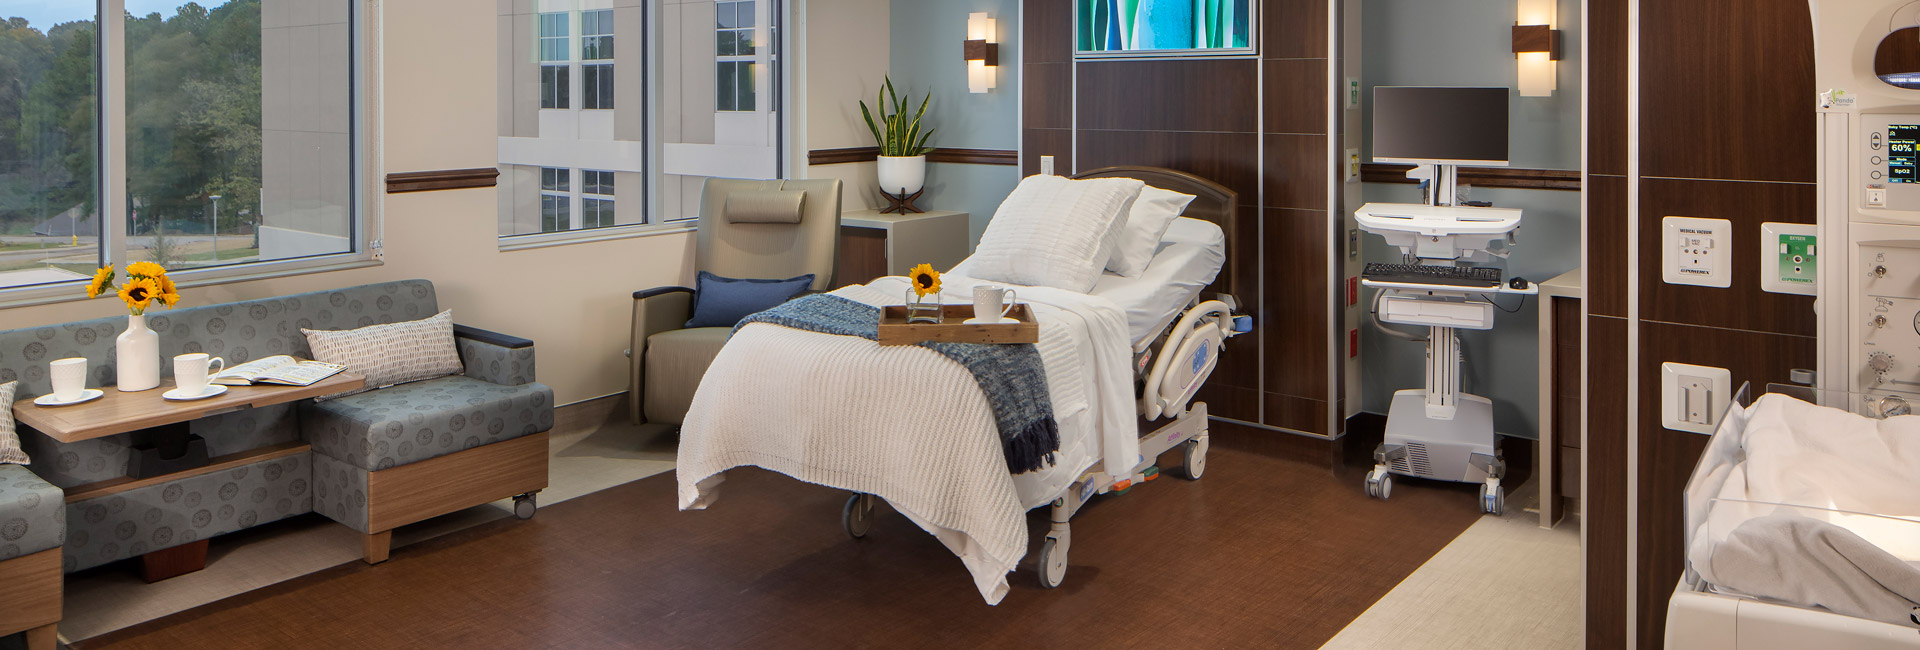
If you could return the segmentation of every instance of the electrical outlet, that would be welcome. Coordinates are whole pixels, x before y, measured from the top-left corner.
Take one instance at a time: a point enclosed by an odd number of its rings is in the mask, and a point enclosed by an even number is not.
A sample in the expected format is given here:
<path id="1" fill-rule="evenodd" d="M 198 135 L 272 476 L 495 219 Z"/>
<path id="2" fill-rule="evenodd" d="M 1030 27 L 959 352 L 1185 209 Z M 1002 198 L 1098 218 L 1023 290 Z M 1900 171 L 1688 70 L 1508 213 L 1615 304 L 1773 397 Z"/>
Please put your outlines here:
<path id="1" fill-rule="evenodd" d="M 1670 284 L 1682 284 L 1722 288 L 1730 288 L 1732 281 L 1731 253 L 1732 229 L 1730 220 L 1668 216 L 1663 219 L 1662 250 L 1662 280 Z"/>
<path id="2" fill-rule="evenodd" d="M 1662 425 L 1669 429 L 1706 434 L 1712 433 L 1731 401 L 1732 385 L 1730 371 L 1725 369 L 1668 362 L 1661 365 Z"/>
<path id="3" fill-rule="evenodd" d="M 1040 166 L 1039 173 L 1042 175 L 1054 175 L 1054 156 L 1048 155 L 1044 155 L 1040 157 Z"/>

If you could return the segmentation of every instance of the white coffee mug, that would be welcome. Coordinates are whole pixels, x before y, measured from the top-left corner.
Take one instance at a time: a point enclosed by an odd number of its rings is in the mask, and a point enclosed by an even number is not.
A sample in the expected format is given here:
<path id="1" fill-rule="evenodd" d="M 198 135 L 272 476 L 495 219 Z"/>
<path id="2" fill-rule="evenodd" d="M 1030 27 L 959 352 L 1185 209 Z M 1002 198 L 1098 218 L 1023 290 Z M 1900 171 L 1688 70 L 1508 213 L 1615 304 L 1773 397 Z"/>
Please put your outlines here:
<path id="1" fill-rule="evenodd" d="M 71 402 L 79 399 L 85 394 L 88 361 L 84 358 L 62 358 L 50 362 L 50 375 L 54 398 L 62 402 Z"/>
<path id="2" fill-rule="evenodd" d="M 983 320 L 988 319 L 1003 320 L 1016 303 L 1017 293 L 1011 289 L 995 285 L 982 285 L 974 288 L 973 292 L 975 317 Z"/>
<path id="3" fill-rule="evenodd" d="M 191 353 L 174 356 L 174 370 L 177 388 L 184 395 L 199 395 L 207 390 L 211 375 L 224 370 L 224 359 L 210 356 L 204 353 Z"/>

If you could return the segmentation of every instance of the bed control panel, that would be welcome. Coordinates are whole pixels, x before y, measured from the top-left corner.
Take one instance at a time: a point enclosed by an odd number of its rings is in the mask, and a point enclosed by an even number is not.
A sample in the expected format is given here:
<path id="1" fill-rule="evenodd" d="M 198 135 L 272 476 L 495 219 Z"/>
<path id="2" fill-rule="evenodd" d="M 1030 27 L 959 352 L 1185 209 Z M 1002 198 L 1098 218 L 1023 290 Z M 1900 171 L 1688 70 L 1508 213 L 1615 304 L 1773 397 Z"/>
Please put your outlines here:
<path id="1" fill-rule="evenodd" d="M 1863 114 L 1861 118 L 1861 140 L 1857 145 L 1856 197 L 1862 209 L 1905 211 L 1920 211 L 1920 114 Z"/>
<path id="2" fill-rule="evenodd" d="M 1862 243 L 1858 250 L 1858 262 L 1863 271 L 1860 281 L 1861 293 L 1855 301 L 1858 321 L 1853 364 L 1855 391 L 1888 391 L 1920 394 L 1920 248 Z"/>

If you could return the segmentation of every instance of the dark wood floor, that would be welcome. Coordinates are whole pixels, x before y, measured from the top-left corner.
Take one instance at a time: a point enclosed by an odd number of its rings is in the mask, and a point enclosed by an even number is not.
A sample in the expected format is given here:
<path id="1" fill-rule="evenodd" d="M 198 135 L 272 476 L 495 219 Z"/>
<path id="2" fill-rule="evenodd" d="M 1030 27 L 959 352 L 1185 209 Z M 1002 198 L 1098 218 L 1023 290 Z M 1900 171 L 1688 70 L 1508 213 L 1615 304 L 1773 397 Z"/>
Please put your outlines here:
<path id="1" fill-rule="evenodd" d="M 1359 472 L 1336 451 L 1272 439 L 1275 433 L 1226 433 L 1217 428 L 1208 473 L 1199 483 L 1169 477 L 1091 504 L 1076 518 L 1067 582 L 1056 591 L 1038 588 L 1030 562 L 1010 577 L 1013 590 L 998 607 L 985 606 L 957 558 L 910 522 L 884 507 L 867 539 L 849 540 L 838 523 L 845 494 L 753 468 L 733 471 L 712 511 L 676 512 L 671 473 L 544 508 L 532 521 L 504 520 L 395 551 L 392 560 L 375 568 L 353 563 L 85 642 L 82 650 L 203 647 L 264 648 L 686 648 L 1209 647 L 1317 648 L 1477 519 L 1472 485 L 1400 480 L 1389 503 L 1364 497 Z M 1043 508 L 1029 518 L 1036 539 L 1045 531 Z"/>

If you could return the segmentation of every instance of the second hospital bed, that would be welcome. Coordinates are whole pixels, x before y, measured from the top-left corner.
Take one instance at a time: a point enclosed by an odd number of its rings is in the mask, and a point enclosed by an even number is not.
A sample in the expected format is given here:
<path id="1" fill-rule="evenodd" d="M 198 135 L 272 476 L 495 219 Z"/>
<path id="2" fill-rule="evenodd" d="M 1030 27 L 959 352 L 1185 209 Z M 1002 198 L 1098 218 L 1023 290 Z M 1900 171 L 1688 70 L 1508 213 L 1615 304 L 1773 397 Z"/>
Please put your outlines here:
<path id="1" fill-rule="evenodd" d="M 1233 254 L 1232 220 L 1238 197 L 1221 185 L 1186 173 L 1150 167 L 1115 167 L 1083 173 L 1074 178 L 1125 177 L 1197 197 L 1173 223 L 1141 277 L 1104 276 L 1088 294 L 1018 286 L 1020 299 L 1034 307 L 1042 326 L 1041 355 L 1045 361 L 1062 445 L 1050 467 L 1017 475 L 1007 473 L 993 427 L 977 388 L 925 369 L 917 374 L 896 370 L 901 355 L 925 354 L 925 350 L 882 347 L 868 340 L 755 324 L 742 328 L 709 369 L 683 427 L 677 471 L 682 509 L 704 508 L 715 500 L 725 469 L 752 465 L 853 492 L 841 514 L 849 535 L 862 536 L 870 524 L 876 498 L 883 498 L 961 557 L 987 603 L 997 603 L 1007 592 L 1006 576 L 1027 552 L 1026 510 L 1051 504 L 1049 530 L 1036 551 L 1040 583 L 1051 588 L 1064 581 L 1074 513 L 1096 494 L 1126 488 L 1165 451 L 1182 446 L 1181 473 L 1195 480 L 1204 474 L 1208 437 L 1206 405 L 1192 400 L 1218 361 L 1228 338 L 1247 328 L 1245 317 L 1234 317 L 1232 274 L 1214 283 Z M 872 304 L 898 301 L 906 284 L 904 278 L 883 278 L 867 285 L 844 287 L 834 294 Z M 976 283 L 964 262 L 943 278 L 949 302 L 958 302 Z M 931 404 L 902 403 L 901 385 L 936 397 Z M 1227 290 L 1208 295 L 1208 286 Z"/>

